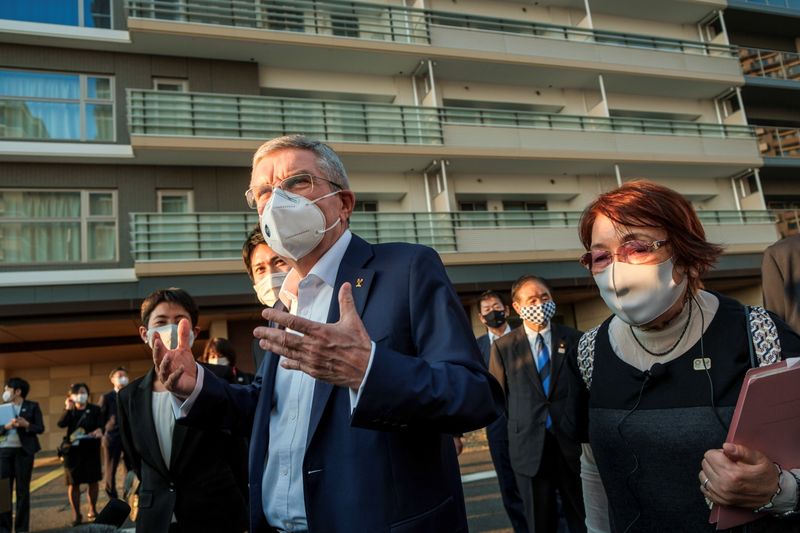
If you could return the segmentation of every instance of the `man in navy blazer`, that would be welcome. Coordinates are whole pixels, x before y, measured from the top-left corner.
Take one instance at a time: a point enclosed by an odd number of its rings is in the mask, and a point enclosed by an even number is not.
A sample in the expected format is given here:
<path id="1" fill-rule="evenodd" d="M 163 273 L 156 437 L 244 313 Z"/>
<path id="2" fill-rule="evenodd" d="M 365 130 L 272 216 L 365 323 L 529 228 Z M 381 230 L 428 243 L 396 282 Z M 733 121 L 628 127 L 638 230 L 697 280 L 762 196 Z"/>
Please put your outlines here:
<path id="1" fill-rule="evenodd" d="M 293 267 L 283 286 L 297 289 L 280 308 L 262 311 L 270 327 L 257 327 L 254 333 L 268 352 L 251 386 L 230 385 L 197 367 L 188 349 L 189 324 L 179 324 L 179 347 L 168 351 L 157 340 L 153 358 L 163 383 L 176 397 L 176 413 L 186 417 L 182 423 L 221 427 L 237 432 L 251 432 L 250 465 L 251 532 L 291 531 L 328 532 L 467 532 L 466 516 L 457 459 L 451 436 L 486 426 L 498 416 L 503 394 L 483 364 L 465 313 L 437 254 L 427 247 L 407 244 L 371 245 L 348 231 L 348 220 L 356 201 L 340 159 L 328 146 L 301 136 L 287 136 L 264 143 L 254 157 L 248 203 L 258 209 L 266 242 Z"/>

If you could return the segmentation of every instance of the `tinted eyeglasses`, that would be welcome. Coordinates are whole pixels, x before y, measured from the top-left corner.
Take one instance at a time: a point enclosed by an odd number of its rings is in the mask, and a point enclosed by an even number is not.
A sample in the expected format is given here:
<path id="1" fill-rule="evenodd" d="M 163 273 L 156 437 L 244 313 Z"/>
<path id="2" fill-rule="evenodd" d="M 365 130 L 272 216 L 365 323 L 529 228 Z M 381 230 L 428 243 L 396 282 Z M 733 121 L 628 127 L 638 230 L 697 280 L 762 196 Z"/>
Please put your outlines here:
<path id="1" fill-rule="evenodd" d="M 307 173 L 303 173 L 287 177 L 275 185 L 263 184 L 256 187 L 252 187 L 246 190 L 245 196 L 248 206 L 253 209 L 257 209 L 259 201 L 263 198 L 269 198 L 275 189 L 279 189 L 299 195 L 306 196 L 312 193 L 316 183 L 320 181 L 328 182 L 334 190 L 342 190 L 339 185 L 329 180 Z"/>
<path id="2" fill-rule="evenodd" d="M 614 254 L 607 250 L 595 250 L 584 253 L 579 259 L 579 262 L 586 268 L 592 272 L 598 272 L 603 270 L 614 261 L 614 257 L 618 257 L 621 262 L 632 264 L 647 264 L 655 259 L 655 252 L 660 248 L 667 244 L 668 240 L 663 240 L 648 241 L 634 240 L 627 241 L 619 246 Z"/>

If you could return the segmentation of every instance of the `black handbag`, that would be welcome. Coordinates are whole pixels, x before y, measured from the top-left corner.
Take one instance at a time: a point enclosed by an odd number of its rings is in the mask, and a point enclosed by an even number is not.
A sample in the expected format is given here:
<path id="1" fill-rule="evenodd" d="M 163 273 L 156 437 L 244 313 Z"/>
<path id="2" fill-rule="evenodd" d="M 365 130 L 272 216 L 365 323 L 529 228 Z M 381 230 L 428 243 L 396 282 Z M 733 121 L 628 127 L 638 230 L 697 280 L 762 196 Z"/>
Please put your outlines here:
<path id="1" fill-rule="evenodd" d="M 64 436 L 62 442 L 58 446 L 56 451 L 59 458 L 64 459 L 68 454 L 72 446 L 69 436 Z"/>

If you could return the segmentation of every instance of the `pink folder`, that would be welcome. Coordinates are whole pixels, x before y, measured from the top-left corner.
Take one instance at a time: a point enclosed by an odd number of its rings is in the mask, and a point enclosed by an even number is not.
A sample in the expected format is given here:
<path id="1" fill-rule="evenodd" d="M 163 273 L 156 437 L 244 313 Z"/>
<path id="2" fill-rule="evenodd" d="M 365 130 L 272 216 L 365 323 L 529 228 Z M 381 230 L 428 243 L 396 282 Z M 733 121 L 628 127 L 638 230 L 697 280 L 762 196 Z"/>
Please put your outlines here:
<path id="1" fill-rule="evenodd" d="M 746 446 L 760 451 L 784 468 L 800 468 L 800 359 L 795 358 L 764 367 L 749 370 L 746 375 L 739 396 L 726 441 Z M 726 529 L 750 522 L 767 515 L 755 513 L 751 510 L 741 508 L 715 505 L 710 514 L 709 523 L 716 523 L 717 530 Z"/>

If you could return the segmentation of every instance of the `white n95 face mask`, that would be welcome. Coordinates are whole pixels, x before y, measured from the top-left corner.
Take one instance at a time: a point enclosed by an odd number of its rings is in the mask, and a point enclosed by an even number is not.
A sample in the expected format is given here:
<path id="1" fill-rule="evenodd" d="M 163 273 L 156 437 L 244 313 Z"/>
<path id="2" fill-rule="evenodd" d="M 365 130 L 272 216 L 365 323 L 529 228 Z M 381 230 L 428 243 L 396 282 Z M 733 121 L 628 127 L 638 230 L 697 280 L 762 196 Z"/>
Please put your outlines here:
<path id="1" fill-rule="evenodd" d="M 163 326 L 148 329 L 146 336 L 148 345 L 153 348 L 154 335 L 157 331 L 164 346 L 169 350 L 177 348 L 178 342 L 178 324 L 168 324 Z M 190 329 L 189 343 L 189 347 L 191 347 L 195 339 L 194 333 Z"/>
<path id="2" fill-rule="evenodd" d="M 325 228 L 325 218 L 323 213 L 316 203 L 328 197 L 340 193 L 339 189 L 312 201 L 300 195 L 275 188 L 260 217 L 260 225 L 266 244 L 279 255 L 296 261 L 306 256 L 321 242 L 325 233 L 341 223 L 340 218 L 329 227 Z"/>
<path id="3" fill-rule="evenodd" d="M 268 275 L 253 286 L 260 302 L 265 305 L 271 307 L 275 304 L 278 298 L 280 290 L 284 281 L 288 274 L 285 272 L 276 272 Z"/>
<path id="4" fill-rule="evenodd" d="M 685 276 L 681 283 L 676 284 L 673 278 L 674 263 L 671 258 L 661 263 L 653 265 L 636 265 L 615 261 L 602 271 L 593 276 L 602 297 L 609 309 L 625 323 L 636 326 L 649 323 L 670 309 L 684 293 L 689 276 Z"/>

